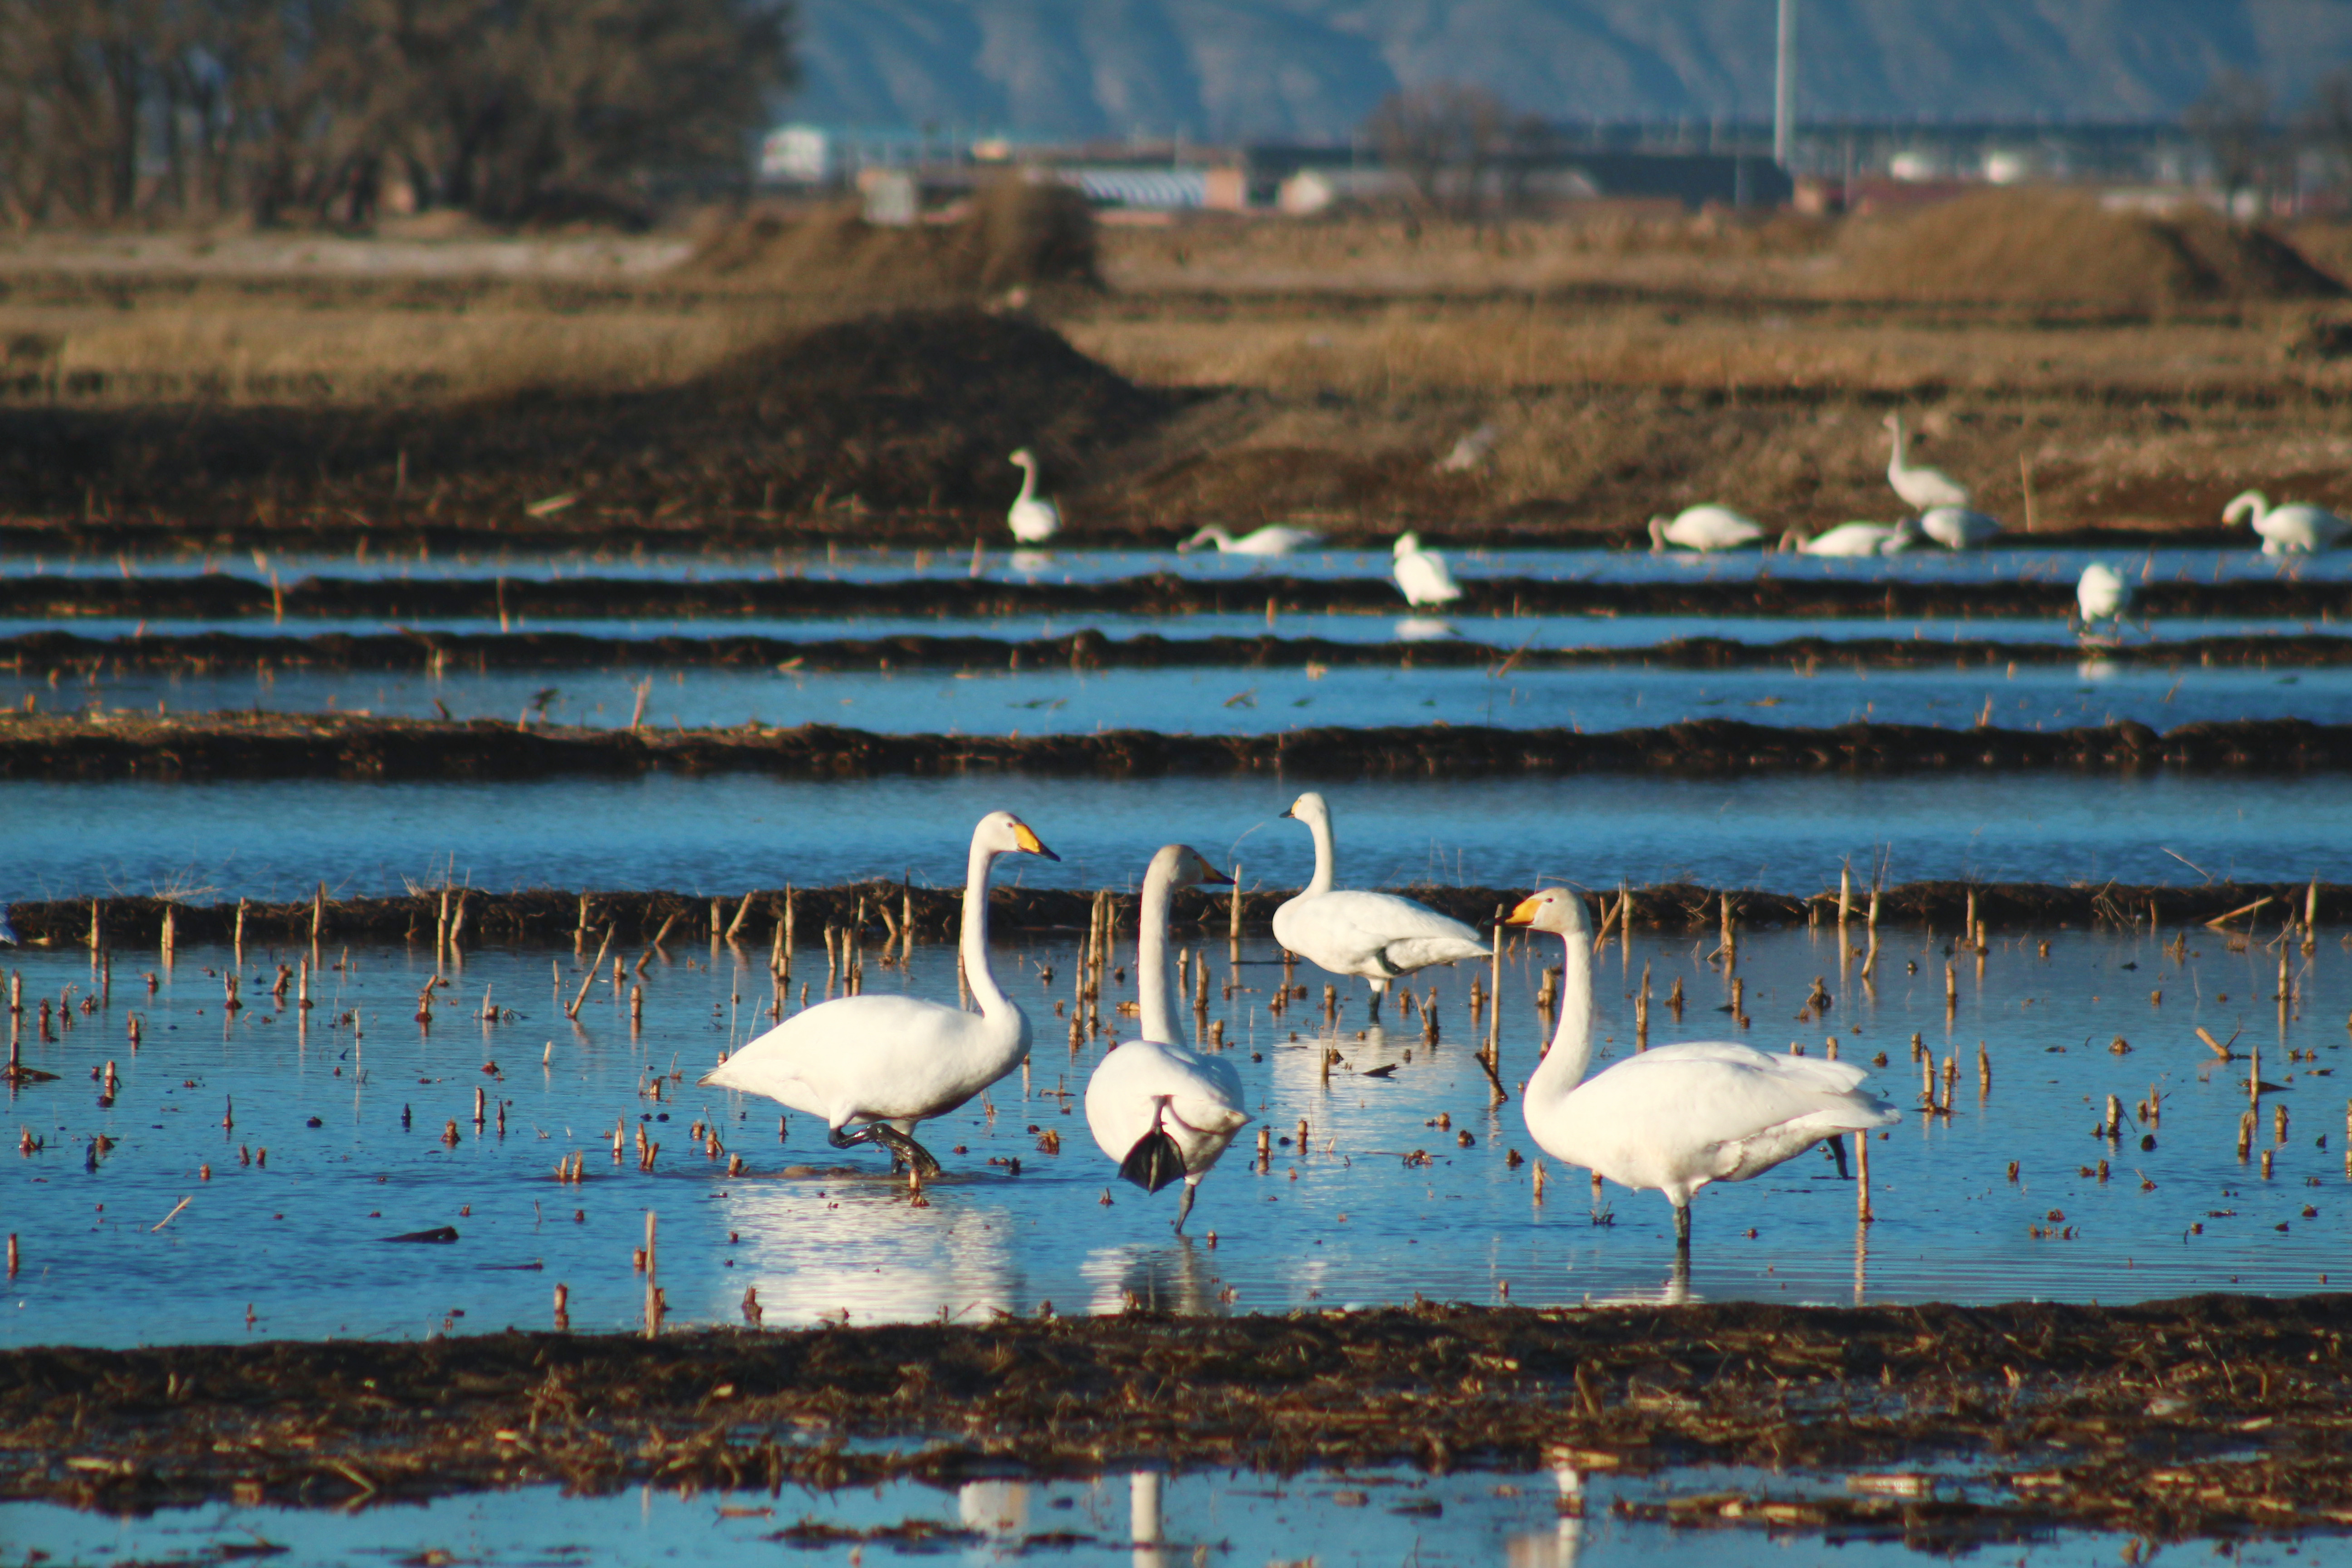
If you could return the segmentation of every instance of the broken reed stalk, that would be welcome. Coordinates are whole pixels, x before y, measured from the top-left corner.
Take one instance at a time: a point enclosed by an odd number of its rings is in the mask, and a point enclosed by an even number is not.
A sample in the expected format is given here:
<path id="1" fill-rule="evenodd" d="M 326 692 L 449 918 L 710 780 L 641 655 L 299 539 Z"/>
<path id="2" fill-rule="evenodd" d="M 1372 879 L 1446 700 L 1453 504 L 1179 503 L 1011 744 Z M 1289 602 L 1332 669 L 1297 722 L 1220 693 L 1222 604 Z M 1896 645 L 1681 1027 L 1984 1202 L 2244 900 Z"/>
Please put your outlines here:
<path id="1" fill-rule="evenodd" d="M 1869 1160 L 1869 1133 L 1865 1131 L 1856 1132 L 1857 1222 L 1866 1226 L 1875 1221 L 1871 1200 L 1871 1182 Z"/>
<path id="2" fill-rule="evenodd" d="M 614 931 L 614 925 L 608 922 L 604 937 L 593 961 L 587 966 L 581 986 L 566 1010 L 566 1017 L 576 1019 L 579 1009 L 583 1005 L 585 997 L 597 978 L 604 957 L 611 945 Z"/>

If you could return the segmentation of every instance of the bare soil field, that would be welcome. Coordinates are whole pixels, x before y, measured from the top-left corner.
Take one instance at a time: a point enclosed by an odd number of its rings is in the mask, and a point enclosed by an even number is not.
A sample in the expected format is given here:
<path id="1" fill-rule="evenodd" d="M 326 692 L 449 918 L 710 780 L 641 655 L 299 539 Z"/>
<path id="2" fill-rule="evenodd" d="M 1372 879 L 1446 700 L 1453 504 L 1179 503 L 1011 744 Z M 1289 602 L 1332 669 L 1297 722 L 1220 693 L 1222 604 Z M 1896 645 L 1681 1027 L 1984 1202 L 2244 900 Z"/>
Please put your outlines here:
<path id="1" fill-rule="evenodd" d="M 1895 516 L 1902 505 L 1885 483 L 1888 412 L 1909 416 L 1915 455 L 1973 486 L 1979 504 L 2024 531 L 2210 530 L 2240 489 L 2352 508 L 2352 313 L 2335 278 L 2352 245 L 2332 228 L 2258 234 L 2204 218 L 2158 219 L 1993 194 L 1901 221 L 1630 216 L 1418 231 L 1382 222 L 1201 224 L 1075 235 L 1055 217 L 898 240 L 834 214 L 820 226 L 738 225 L 670 266 L 415 272 L 347 265 L 174 266 L 154 242 L 105 265 L 58 245 L 0 259 L 0 541 L 89 536 L 110 546 L 445 530 L 482 537 L 661 533 L 680 542 L 822 538 L 948 542 L 997 536 L 1019 476 L 1002 460 L 1015 445 L 1038 447 L 1076 544 L 1162 539 L 1203 522 L 1295 521 L 1363 539 L 1414 525 L 1444 538 L 1637 540 L 1648 516 L 1710 500 L 1779 526 Z"/>

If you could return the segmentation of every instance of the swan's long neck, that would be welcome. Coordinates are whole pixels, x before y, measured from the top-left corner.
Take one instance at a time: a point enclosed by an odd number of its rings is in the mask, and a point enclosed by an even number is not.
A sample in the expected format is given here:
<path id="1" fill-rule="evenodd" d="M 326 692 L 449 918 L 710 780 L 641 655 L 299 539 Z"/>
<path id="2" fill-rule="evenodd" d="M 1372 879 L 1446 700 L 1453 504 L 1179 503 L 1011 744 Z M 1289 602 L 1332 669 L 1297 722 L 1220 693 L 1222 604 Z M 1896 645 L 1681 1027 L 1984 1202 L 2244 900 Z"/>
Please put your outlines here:
<path id="1" fill-rule="evenodd" d="M 1559 1100 L 1574 1089 L 1584 1077 L 1591 1056 L 1591 939 L 1588 933 L 1580 931 L 1564 933 L 1565 954 L 1559 1000 L 1559 1022 L 1549 1048 L 1528 1083 L 1524 1095 L 1530 1103 Z"/>
<path id="2" fill-rule="evenodd" d="M 1890 472 L 1901 472 L 1906 470 L 1906 435 L 1902 421 L 1898 415 L 1893 422 L 1893 449 L 1889 466 Z"/>
<path id="3" fill-rule="evenodd" d="M 1336 872 L 1336 847 L 1335 835 L 1327 813 L 1314 817 L 1308 824 L 1313 837 L 1316 856 L 1316 868 L 1313 879 L 1304 892 L 1310 897 L 1332 891 Z"/>
<path id="4" fill-rule="evenodd" d="M 1138 938 L 1138 994 L 1142 1039 L 1187 1047 L 1191 1045 L 1181 1020 L 1183 1010 L 1167 951 L 1167 929 L 1173 891 L 1171 872 L 1155 861 L 1148 870 L 1141 894 Z"/>
<path id="5" fill-rule="evenodd" d="M 1666 522 L 1661 518 L 1654 518 L 1649 521 L 1648 531 L 1654 552 L 1664 551 L 1668 545 Z"/>
<path id="6" fill-rule="evenodd" d="M 1018 502 L 1026 502 L 1034 500 L 1037 473 L 1037 468 L 1034 459 L 1021 463 L 1024 475 L 1024 479 L 1017 499 Z"/>
<path id="7" fill-rule="evenodd" d="M 976 837 L 970 853 L 961 921 L 961 952 L 966 980 L 982 1016 L 993 1017 L 1011 1010 L 1011 1005 L 993 978 L 990 963 L 988 943 L 988 880 L 995 852 L 983 847 Z"/>

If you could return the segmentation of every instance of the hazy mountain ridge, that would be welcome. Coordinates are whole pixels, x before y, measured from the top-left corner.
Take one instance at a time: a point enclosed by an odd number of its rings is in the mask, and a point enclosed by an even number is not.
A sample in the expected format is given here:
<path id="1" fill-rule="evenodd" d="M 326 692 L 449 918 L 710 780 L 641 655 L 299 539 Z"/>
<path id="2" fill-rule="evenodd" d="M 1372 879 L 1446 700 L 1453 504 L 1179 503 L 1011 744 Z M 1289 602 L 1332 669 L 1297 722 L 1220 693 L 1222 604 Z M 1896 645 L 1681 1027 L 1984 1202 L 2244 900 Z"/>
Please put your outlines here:
<path id="1" fill-rule="evenodd" d="M 795 118 L 872 125 L 929 124 L 1045 134 L 1342 137 L 1398 85 L 1454 79 L 1485 83 L 1519 107 L 1559 119 L 1767 118 L 1771 108 L 1773 0 L 802 0 L 803 87 L 790 107 Z M 2224 67 L 2260 75 L 2291 102 L 2322 72 L 2352 59 L 2352 5 L 2343 0 L 1801 0 L 1801 109 L 1812 119 L 2144 121 L 2174 117 Z"/>

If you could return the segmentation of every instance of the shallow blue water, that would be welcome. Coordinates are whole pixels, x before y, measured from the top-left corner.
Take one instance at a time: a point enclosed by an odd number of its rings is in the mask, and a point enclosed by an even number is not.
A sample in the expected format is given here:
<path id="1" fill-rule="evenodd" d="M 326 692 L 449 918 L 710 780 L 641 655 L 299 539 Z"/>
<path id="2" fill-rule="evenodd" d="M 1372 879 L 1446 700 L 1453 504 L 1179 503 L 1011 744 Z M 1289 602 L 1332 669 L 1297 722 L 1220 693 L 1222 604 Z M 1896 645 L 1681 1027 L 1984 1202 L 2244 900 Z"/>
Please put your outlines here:
<path id="1" fill-rule="evenodd" d="M 1060 1016 L 1077 969 L 1069 942 L 1004 942 L 992 961 L 1037 1035 L 1030 1068 L 919 1132 L 946 1168 L 919 1209 L 877 1152 L 826 1148 L 820 1122 L 761 1098 L 696 1088 L 698 1073 L 767 1026 L 766 916 L 743 952 L 678 942 L 646 964 L 642 1026 L 604 977 L 567 1020 L 590 952 L 482 949 L 451 966 L 430 1026 L 413 1016 L 434 968 L 429 945 L 328 947 L 308 1017 L 270 1002 L 268 979 L 307 951 L 247 950 L 244 1012 L 224 1016 L 220 948 L 184 949 L 173 970 L 128 942 L 114 954 L 110 1005 L 78 1010 L 99 987 L 86 953 L 36 950 L 9 958 L 26 985 L 25 1061 L 58 1078 L 16 1092 L 10 1119 L 45 1144 L 0 1166 L 0 1203 L 25 1264 L 0 1296 L 0 1344 L 419 1335 L 547 1325 L 559 1282 L 578 1329 L 625 1329 L 642 1320 L 645 1289 L 630 1257 L 657 1214 L 660 1281 L 673 1322 L 733 1322 L 749 1285 L 772 1324 L 1122 1310 L 1129 1298 L 1189 1313 L 1444 1300 L 1537 1305 L 1698 1298 L 1806 1301 L 2158 1298 L 2207 1289 L 2315 1291 L 2344 1268 L 2352 1204 L 2340 1134 L 2352 961 L 2335 930 L 2296 967 L 2299 1004 L 2284 1022 L 2271 998 L 2276 957 L 2197 930 L 2179 967 L 2144 931 L 2000 940 L 1982 972 L 1957 954 L 1958 1006 L 1947 1016 L 1941 942 L 1888 930 L 1874 989 L 1838 961 L 1833 932 L 1751 932 L 1739 948 L 1747 1030 L 1715 1008 L 1728 988 L 1706 940 L 1640 929 L 1597 964 L 1602 1060 L 1630 1049 L 1633 989 L 1652 972 L 1654 1043 L 1734 1035 L 1765 1050 L 1839 1047 L 1897 1108 L 1919 1105 L 1912 1034 L 1962 1072 L 1949 1119 L 1913 1111 L 1872 1147 L 1875 1225 L 1857 1229 L 1853 1190 L 1818 1152 L 1698 1198 L 1692 1270 L 1675 1275 L 1669 1205 L 1654 1194 L 1591 1193 L 1582 1173 L 1541 1156 L 1515 1102 L 1546 1031 L 1534 1003 L 1550 938 L 1507 952 L 1499 1071 L 1514 1100 L 1493 1105 L 1460 972 L 1433 971 L 1444 1042 L 1368 1031 L 1362 986 L 1345 983 L 1336 1030 L 1321 1024 L 1320 971 L 1298 968 L 1311 996 L 1278 1018 L 1266 1006 L 1284 973 L 1269 942 L 1254 937 L 1233 971 L 1222 939 L 1199 944 L 1246 1106 L 1276 1142 L 1260 1173 L 1248 1131 L 1202 1184 L 1188 1240 L 1170 1236 L 1175 1196 L 1129 1188 L 1089 1137 L 1076 1098 L 1108 1041 L 1072 1046 Z M 938 942 L 886 968 L 877 942 L 865 949 L 866 990 L 954 997 L 955 953 Z M 2251 1049 L 2269 1082 L 2256 1149 L 2274 1149 L 2271 1173 L 2234 1154 Z M 2136 1116 L 2118 1142 L 2094 1136 L 2106 1093 L 2133 1107 L 2156 1087 L 2161 1124 Z M 828 974 L 814 943 L 799 951 L 787 1010 L 825 995 Z M 661 1145 L 650 1173 L 609 1152 L 616 1124 Z M 1112 1004 L 1132 994 L 1132 972 L 1106 977 L 1103 1014 L 1111 1036 L 1133 1035 Z M 39 1037 L 37 1004 L 64 997 L 75 1026 Z M 1817 975 L 1833 997 L 1826 1016 L 1798 1020 Z M 388 1238 L 446 1226 L 456 1243 L 399 1246 Z M 552 1180 L 558 1160 L 583 1153 L 585 1183 Z M 2200 1025 L 2240 1052 L 2223 1065 L 2197 1039 Z M 102 1105 L 97 1075 L 112 1060 L 120 1093 Z M 1680 1022 L 1663 1003 L 1678 982 L 1689 999 Z M 1976 1081 L 1979 1040 L 1992 1067 L 1989 1094 Z M 716 1129 L 722 1154 L 698 1145 L 694 1123 Z"/>
<path id="2" fill-rule="evenodd" d="M 1261 734 L 1304 727 L 1438 724 L 1614 730 L 1724 718 L 1779 726 L 1823 727 L 1857 722 L 2057 729 L 2128 720 L 2163 730 L 2195 721 L 2296 717 L 2324 723 L 2352 723 L 2352 667 L 2291 671 L 2152 668 L 2087 659 L 2068 666 L 1858 672 L 1827 666 L 1801 678 L 1784 668 L 1698 671 L 1606 666 L 1517 670 L 1499 679 L 1484 670 L 1378 668 L 1140 668 L 825 673 L 623 668 L 416 674 L 281 670 L 210 675 L 142 674 L 58 682 L 0 673 L 0 709 L 33 702 L 42 710 L 346 711 L 386 716 L 526 719 L 602 728 L 625 727 L 635 716 L 638 681 L 650 680 L 645 718 L 657 727 L 824 723 L 896 733 L 1079 733 L 1139 725 L 1171 733 Z"/>
<path id="3" fill-rule="evenodd" d="M 1512 1568 L 1600 1568 L 1631 1562 L 1747 1568 L 1830 1561 L 1852 1568 L 1917 1563 L 1921 1553 L 1900 1539 L 1842 1536 L 1832 1552 L 1821 1537 L 1733 1529 L 1681 1529 L 1615 1515 L 1613 1504 L 1738 1488 L 1787 1499 L 1844 1491 L 1841 1476 L 1704 1468 L 1652 1476 L 1606 1470 L 1428 1475 L 1381 1468 L 1274 1477 L 1250 1473 L 970 1481 L 952 1492 L 913 1481 L 834 1491 L 685 1493 L 649 1487 L 584 1498 L 546 1486 L 348 1512 L 223 1505 L 116 1518 L 49 1505 L 0 1503 L 0 1542 L 49 1553 L 58 1564 L 209 1563 L 252 1553 L 257 1540 L 284 1549 L 285 1563 L 372 1562 L 508 1565 L 699 1563 L 723 1568 L 785 1563 L 827 1564 L 932 1560 L 975 1563 L 1024 1560 L 1124 1568 L 1178 1568 L 1190 1563 L 1318 1563 L 1338 1568 L 1501 1563 Z M 2035 1531 L 2029 1541 L 2003 1542 L 1989 1559 L 2036 1568 L 2081 1568 L 2115 1562 L 2127 1537 L 2090 1531 Z M 807 1522 L 851 1531 L 929 1523 L 938 1533 L 896 1542 L 792 1541 L 783 1532 Z M 2229 1543 L 2232 1563 L 2267 1565 L 2303 1562 L 2294 1542 L 2258 1539 Z M 1991 1493 L 1993 1487 L 1952 1481 L 1938 1495 Z"/>
<path id="4" fill-rule="evenodd" d="M 961 881 L 967 824 L 997 806 L 1015 808 L 1065 857 L 1063 865 L 1024 864 L 1017 874 L 1039 885 L 1127 885 L 1147 847 L 1180 834 L 1222 862 L 1242 861 L 1252 885 L 1297 888 L 1312 870 L 1307 833 L 1279 816 L 1302 785 L 1276 779 L 1170 778 L 1116 782 L 980 775 L 819 782 L 658 773 L 626 779 L 569 777 L 523 783 L 352 784 L 322 781 L 198 784 L 0 782 L 0 854 L 10 899 L 175 890 L 227 897 L 305 898 L 321 879 L 341 897 L 453 879 L 480 887 L 658 888 L 714 894 L 909 873 L 945 886 Z M 1994 774 L 1883 779 L 1781 776 L 1717 782 L 1620 776 L 1315 784 L 1333 802 L 1345 880 L 1368 887 L 1426 881 L 1507 887 L 1567 877 L 1598 888 L 1675 880 L 1807 892 L 1835 885 L 1840 863 L 1885 864 L 1888 879 L 2180 883 L 2213 879 L 2345 880 L 2352 827 L 2352 781 L 2335 776 L 2260 779 Z"/>

